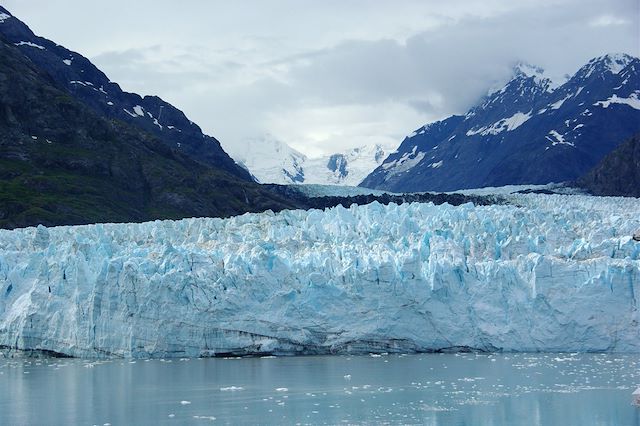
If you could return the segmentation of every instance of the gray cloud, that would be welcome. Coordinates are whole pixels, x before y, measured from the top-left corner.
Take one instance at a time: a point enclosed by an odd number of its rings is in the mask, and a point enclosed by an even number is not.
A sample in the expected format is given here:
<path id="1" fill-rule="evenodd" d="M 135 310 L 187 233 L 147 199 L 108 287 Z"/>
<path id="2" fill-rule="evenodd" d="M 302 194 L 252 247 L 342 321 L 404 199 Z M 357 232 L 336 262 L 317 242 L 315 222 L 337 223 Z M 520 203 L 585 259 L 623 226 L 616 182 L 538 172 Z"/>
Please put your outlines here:
<path id="1" fill-rule="evenodd" d="M 46 0 L 5 0 L 5 6 L 32 26 L 34 31 L 87 55 L 126 90 L 159 95 L 185 111 L 187 115 L 228 146 L 269 133 L 304 152 L 315 154 L 368 143 L 398 144 L 406 133 L 429 121 L 465 111 L 490 88 L 508 78 L 512 64 L 520 60 L 543 66 L 556 80 L 572 72 L 589 59 L 607 52 L 625 52 L 640 56 L 640 4 L 635 0 L 553 0 L 421 1 L 373 2 L 369 0 L 317 1 L 280 0 L 231 2 L 198 0 L 178 8 L 168 0 L 143 0 L 132 3 L 117 0 L 86 9 L 79 0 L 61 0 L 54 10 Z"/>

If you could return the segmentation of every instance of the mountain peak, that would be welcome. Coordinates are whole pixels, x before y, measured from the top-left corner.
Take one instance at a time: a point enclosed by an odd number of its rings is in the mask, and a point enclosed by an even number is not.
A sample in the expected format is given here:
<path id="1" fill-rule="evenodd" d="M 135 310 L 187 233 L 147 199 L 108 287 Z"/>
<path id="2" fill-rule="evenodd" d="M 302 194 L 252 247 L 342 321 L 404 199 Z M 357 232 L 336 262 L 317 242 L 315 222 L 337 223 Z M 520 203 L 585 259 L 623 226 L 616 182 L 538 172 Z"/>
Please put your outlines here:
<path id="1" fill-rule="evenodd" d="M 587 78 L 594 74 L 600 74 L 605 73 L 618 74 L 630 63 L 639 59 L 624 53 L 609 53 L 592 59 L 578 71 L 577 76 L 583 78 Z"/>
<path id="2" fill-rule="evenodd" d="M 7 19 L 12 18 L 12 15 L 5 9 L 1 6 L 0 7 L 0 24 L 4 23 Z"/>
<path id="3" fill-rule="evenodd" d="M 533 65 L 526 62 L 517 62 L 512 68 L 512 77 L 511 81 L 518 80 L 527 80 L 531 79 L 535 85 L 548 92 L 552 91 L 555 86 L 553 82 L 546 74 L 544 69 L 538 66 Z"/>
<path id="4" fill-rule="evenodd" d="M 556 86 L 551 79 L 547 77 L 543 68 L 521 61 L 515 63 L 511 68 L 511 72 L 509 80 L 505 83 L 499 83 L 497 86 L 495 85 L 489 89 L 486 96 L 490 99 L 496 96 L 502 96 L 506 92 L 516 90 L 523 91 L 525 87 L 534 87 L 536 92 L 542 90 L 542 92 L 551 92 Z"/>
<path id="5" fill-rule="evenodd" d="M 516 77 L 522 76 L 527 77 L 531 77 L 544 78 L 544 69 L 540 67 L 524 62 L 517 62 L 513 67 L 513 72 Z"/>
<path id="6" fill-rule="evenodd" d="M 607 70 L 614 74 L 618 74 L 622 69 L 636 58 L 624 53 L 611 53 L 592 59 L 588 64 L 597 63 L 601 63 L 605 66 Z"/>

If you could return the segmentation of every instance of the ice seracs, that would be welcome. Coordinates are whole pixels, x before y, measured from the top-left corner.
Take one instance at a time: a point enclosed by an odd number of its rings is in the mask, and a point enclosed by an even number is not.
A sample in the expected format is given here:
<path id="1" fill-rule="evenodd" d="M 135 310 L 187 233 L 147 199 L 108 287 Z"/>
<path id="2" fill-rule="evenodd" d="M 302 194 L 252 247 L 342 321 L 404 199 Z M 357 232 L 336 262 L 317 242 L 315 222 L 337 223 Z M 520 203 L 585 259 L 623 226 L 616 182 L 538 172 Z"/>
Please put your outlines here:
<path id="1" fill-rule="evenodd" d="M 244 215 L 227 219 L 192 219 L 134 224 L 113 224 L 0 231 L 0 347 L 15 350 L 45 350 L 73 356 L 94 357 L 191 357 L 235 354 L 366 353 L 443 350 L 450 348 L 516 351 L 599 351 L 640 352 L 640 318 L 637 301 L 640 290 L 640 243 L 632 239 L 640 209 L 637 199 L 533 195 L 512 196 L 514 204 L 481 207 L 422 204 L 352 206 L 348 208 Z"/>

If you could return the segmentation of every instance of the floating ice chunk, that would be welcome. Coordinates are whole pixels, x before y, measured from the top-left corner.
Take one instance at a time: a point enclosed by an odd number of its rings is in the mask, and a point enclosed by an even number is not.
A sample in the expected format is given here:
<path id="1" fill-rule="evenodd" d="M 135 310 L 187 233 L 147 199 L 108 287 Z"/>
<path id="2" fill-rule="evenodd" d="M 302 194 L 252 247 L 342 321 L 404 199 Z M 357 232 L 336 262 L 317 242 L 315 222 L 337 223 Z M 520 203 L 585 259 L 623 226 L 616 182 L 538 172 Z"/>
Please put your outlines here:
<path id="1" fill-rule="evenodd" d="M 639 387 L 632 393 L 634 406 L 635 405 L 640 406 L 640 387 Z"/>
<path id="2" fill-rule="evenodd" d="M 180 401 L 180 404 L 183 405 L 190 405 L 191 403 L 192 402 L 187 400 L 184 400 Z"/>
<path id="3" fill-rule="evenodd" d="M 233 392 L 245 390 L 244 389 L 243 387 L 232 386 L 228 386 L 230 387 L 222 387 L 221 386 L 220 391 L 226 391 Z"/>
<path id="4" fill-rule="evenodd" d="M 212 416 L 204 416 L 194 415 L 192 416 L 194 419 L 205 420 L 209 420 L 213 421 L 216 420 L 216 417 Z"/>

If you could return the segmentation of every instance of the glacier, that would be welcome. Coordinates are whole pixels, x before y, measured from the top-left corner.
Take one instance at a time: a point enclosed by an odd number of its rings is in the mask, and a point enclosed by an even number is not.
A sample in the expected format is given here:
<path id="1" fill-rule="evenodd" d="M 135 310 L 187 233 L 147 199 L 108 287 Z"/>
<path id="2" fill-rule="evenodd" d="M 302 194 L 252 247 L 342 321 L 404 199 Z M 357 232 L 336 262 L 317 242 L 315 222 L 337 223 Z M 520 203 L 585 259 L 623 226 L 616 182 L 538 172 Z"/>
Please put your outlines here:
<path id="1" fill-rule="evenodd" d="M 226 219 L 202 218 L 134 224 L 104 224 L 48 228 L 42 227 L 0 231 L 0 353 L 41 352 L 77 357 L 100 358 L 192 357 L 255 354 L 303 354 L 474 350 L 491 351 L 589 351 L 640 352 L 638 297 L 640 293 L 640 244 L 631 237 L 639 228 L 640 201 L 632 198 L 604 198 L 576 195 L 507 195 L 508 204 L 491 206 L 414 204 L 353 206 L 319 210 L 250 214 Z"/>

